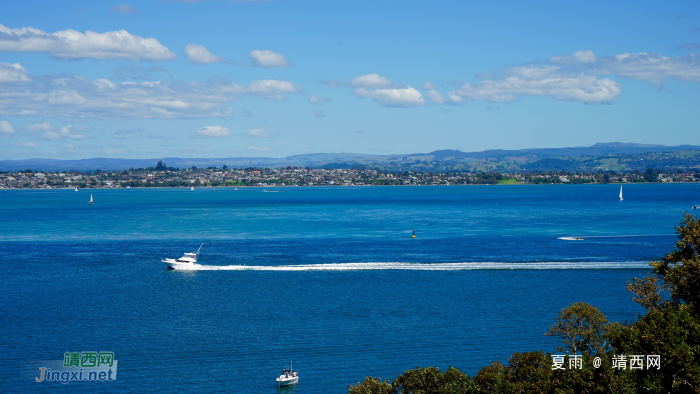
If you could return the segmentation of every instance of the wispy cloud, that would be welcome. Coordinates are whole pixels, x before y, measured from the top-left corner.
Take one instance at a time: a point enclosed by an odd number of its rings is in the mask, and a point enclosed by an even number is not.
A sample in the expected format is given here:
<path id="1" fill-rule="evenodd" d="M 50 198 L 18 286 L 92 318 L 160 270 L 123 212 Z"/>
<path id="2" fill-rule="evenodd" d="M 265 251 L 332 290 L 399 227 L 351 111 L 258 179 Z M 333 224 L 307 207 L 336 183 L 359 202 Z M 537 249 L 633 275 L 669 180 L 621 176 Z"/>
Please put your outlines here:
<path id="1" fill-rule="evenodd" d="M 248 53 L 254 67 L 288 67 L 289 65 L 286 59 L 282 54 L 274 52 L 270 50 L 254 50 Z"/>
<path id="2" fill-rule="evenodd" d="M 228 137 L 232 135 L 229 128 L 216 125 L 214 126 L 206 126 L 198 129 L 192 133 L 192 137 L 205 138 L 221 138 Z"/>
<path id="3" fill-rule="evenodd" d="M 303 88 L 288 81 L 268 80 L 253 81 L 245 86 L 219 79 L 213 79 L 205 83 L 197 82 L 186 82 L 174 80 L 150 82 L 127 82 L 115 83 L 105 79 L 89 80 L 79 75 L 55 77 L 33 77 L 29 83 L 11 84 L 5 85 L 0 93 L 0 115 L 15 116 L 24 116 L 61 117 L 69 120 L 90 118 L 99 119 L 117 119 L 121 118 L 138 119 L 154 118 L 163 119 L 210 117 L 220 117 L 231 116 L 232 110 L 224 104 L 239 99 L 244 96 L 255 96 L 271 100 L 284 101 L 286 95 L 303 92 Z"/>
<path id="4" fill-rule="evenodd" d="M 326 112 L 324 110 L 320 109 L 313 109 L 312 112 L 313 112 L 315 117 L 317 117 L 322 118 L 326 116 Z"/>
<path id="5" fill-rule="evenodd" d="M 247 130 L 247 135 L 252 137 L 261 138 L 268 138 L 272 137 L 271 135 L 266 132 L 263 128 L 259 128 L 257 129 L 253 129 Z"/>
<path id="6" fill-rule="evenodd" d="M 153 66 L 146 68 L 144 68 L 138 65 L 131 65 L 129 66 L 121 66 L 115 69 L 115 77 L 119 79 L 123 79 L 129 77 L 135 80 L 152 80 L 154 73 L 161 72 L 166 72 L 167 70 L 161 67 L 157 66 Z"/>
<path id="7" fill-rule="evenodd" d="M 223 57 L 217 56 L 208 51 L 207 49 L 200 45 L 196 44 L 190 44 L 185 47 L 184 53 L 190 61 L 195 64 L 225 63 L 226 61 Z"/>
<path id="8" fill-rule="evenodd" d="M 309 96 L 308 101 L 308 103 L 313 104 L 321 104 L 332 101 L 330 97 L 320 98 L 316 96 Z"/>
<path id="9" fill-rule="evenodd" d="M 413 88 L 407 87 L 408 88 L 394 89 L 380 89 L 370 90 L 362 88 L 354 91 L 355 95 L 361 98 L 371 98 L 383 106 L 390 107 L 414 107 L 423 106 L 425 103 L 423 98 L 420 92 Z"/>
<path id="10" fill-rule="evenodd" d="M 110 6 L 109 11 L 112 13 L 131 14 L 135 14 L 139 13 L 139 11 L 135 9 L 128 6 L 129 5 L 125 3 L 117 6 Z"/>
<path id="11" fill-rule="evenodd" d="M 6 136 L 15 134 L 15 130 L 9 122 L 4 120 L 0 120 L 0 135 L 4 135 Z"/>
<path id="12" fill-rule="evenodd" d="M 393 88 L 404 87 L 404 85 L 395 83 L 391 81 L 384 77 L 375 73 L 373 74 L 368 74 L 351 79 L 348 86 L 355 88 Z"/>
<path id="13" fill-rule="evenodd" d="M 606 78 L 600 80 L 593 76 L 572 74 L 563 71 L 557 66 L 521 66 L 507 70 L 507 76 L 498 79 L 486 80 L 474 83 L 466 83 L 448 94 L 451 103 L 460 104 L 469 99 L 491 102 L 505 103 L 513 101 L 516 96 L 549 96 L 558 100 L 579 101 L 587 103 L 609 103 L 619 96 L 621 89 L 621 84 Z"/>
<path id="14" fill-rule="evenodd" d="M 81 140 L 91 138 L 86 135 L 82 134 L 85 130 L 82 126 L 76 125 L 67 125 L 62 127 L 57 131 L 49 130 L 43 131 L 40 136 L 44 139 L 54 141 L 65 139 Z"/>
<path id="15" fill-rule="evenodd" d="M 0 82 L 29 82 L 30 80 L 29 76 L 26 70 L 22 67 L 20 63 L 0 63 Z"/>
<path id="16" fill-rule="evenodd" d="M 55 130 L 54 126 L 46 122 L 41 122 L 43 123 L 36 123 L 29 125 L 26 129 L 31 132 L 38 132 L 51 131 Z"/>

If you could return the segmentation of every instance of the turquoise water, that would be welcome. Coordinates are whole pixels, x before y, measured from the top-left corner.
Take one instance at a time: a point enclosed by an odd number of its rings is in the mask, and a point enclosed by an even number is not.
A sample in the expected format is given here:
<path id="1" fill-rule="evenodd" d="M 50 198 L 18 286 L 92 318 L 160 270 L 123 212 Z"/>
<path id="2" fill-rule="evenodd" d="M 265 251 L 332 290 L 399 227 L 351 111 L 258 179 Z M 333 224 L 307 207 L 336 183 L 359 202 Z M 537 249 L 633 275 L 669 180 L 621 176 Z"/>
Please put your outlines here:
<path id="1" fill-rule="evenodd" d="M 313 393 L 342 392 L 368 375 L 392 378 L 406 369 L 419 366 L 456 366 L 472 374 L 495 359 L 504 362 L 512 352 L 541 349 L 553 352 L 558 341 L 542 335 L 561 308 L 582 300 L 597 306 L 613 321 L 631 321 L 640 311 L 625 289 L 626 282 L 648 271 L 647 262 L 671 251 L 681 214 L 700 202 L 697 184 L 624 185 L 625 202 L 618 201 L 619 185 L 535 186 L 285 188 L 271 194 L 259 188 L 86 190 L 80 191 L 0 191 L 0 252 L 5 256 L 0 291 L 2 333 L 0 371 L 3 391 L 81 391 L 128 392 L 164 391 L 265 393 L 278 391 L 274 379 L 292 358 L 301 382 L 284 392 Z M 37 383 L 19 373 L 21 363 L 34 360 L 62 360 L 64 352 L 113 350 L 120 365 L 116 382 Z M 202 241 L 201 270 L 168 271 L 160 259 L 195 250 Z M 87 204 L 92 193 L 96 205 Z"/>

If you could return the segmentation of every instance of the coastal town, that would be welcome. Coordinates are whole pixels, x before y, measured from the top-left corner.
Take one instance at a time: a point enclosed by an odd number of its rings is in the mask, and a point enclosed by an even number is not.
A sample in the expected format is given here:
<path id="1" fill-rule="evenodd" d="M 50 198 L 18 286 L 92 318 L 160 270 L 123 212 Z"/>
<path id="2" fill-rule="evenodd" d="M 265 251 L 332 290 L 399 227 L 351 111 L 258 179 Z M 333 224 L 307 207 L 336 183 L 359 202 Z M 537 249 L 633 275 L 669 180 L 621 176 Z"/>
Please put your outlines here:
<path id="1" fill-rule="evenodd" d="M 646 172 L 634 171 L 626 173 L 613 172 L 557 172 L 553 171 L 521 173 L 471 172 L 428 172 L 406 171 L 394 172 L 362 167 L 344 169 L 287 167 L 283 168 L 258 168 L 252 167 L 241 169 L 222 167 L 176 169 L 159 162 L 156 167 L 115 171 L 105 171 L 97 170 L 90 172 L 69 171 L 49 172 L 26 170 L 11 172 L 0 171 L 0 188 L 9 189 L 114 188 L 161 187 L 238 187 L 341 186 L 440 185 L 559 184 L 653 183 L 658 182 L 670 183 L 689 182 L 700 182 L 700 169 L 685 169 L 657 171 L 650 167 Z"/>

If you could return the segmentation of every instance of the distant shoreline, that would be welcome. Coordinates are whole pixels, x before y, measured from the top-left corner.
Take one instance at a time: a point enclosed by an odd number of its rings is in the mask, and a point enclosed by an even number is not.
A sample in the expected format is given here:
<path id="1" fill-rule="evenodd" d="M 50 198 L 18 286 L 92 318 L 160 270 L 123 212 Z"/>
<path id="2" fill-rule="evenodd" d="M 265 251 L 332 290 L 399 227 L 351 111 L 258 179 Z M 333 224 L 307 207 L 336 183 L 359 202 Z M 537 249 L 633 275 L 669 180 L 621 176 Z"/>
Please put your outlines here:
<path id="1" fill-rule="evenodd" d="M 316 185 L 262 186 L 207 186 L 193 187 L 196 189 L 213 189 L 222 188 L 231 189 L 244 188 L 248 189 L 283 188 L 346 188 L 369 187 L 460 187 L 487 186 L 491 187 L 498 186 L 552 186 L 556 185 L 583 186 L 623 185 L 668 185 L 691 184 L 700 184 L 700 181 L 696 182 L 647 182 L 625 183 L 609 183 L 605 184 L 595 183 L 529 183 L 525 184 L 517 183 L 493 184 L 466 184 L 444 185 L 336 185 Z M 143 187 L 85 188 L 79 189 L 79 191 L 92 190 L 123 190 L 136 189 L 140 190 L 145 189 L 187 189 L 193 186 L 174 186 L 172 187 Z M 73 186 L 66 188 L 0 188 L 0 191 L 11 190 L 74 190 Z"/>

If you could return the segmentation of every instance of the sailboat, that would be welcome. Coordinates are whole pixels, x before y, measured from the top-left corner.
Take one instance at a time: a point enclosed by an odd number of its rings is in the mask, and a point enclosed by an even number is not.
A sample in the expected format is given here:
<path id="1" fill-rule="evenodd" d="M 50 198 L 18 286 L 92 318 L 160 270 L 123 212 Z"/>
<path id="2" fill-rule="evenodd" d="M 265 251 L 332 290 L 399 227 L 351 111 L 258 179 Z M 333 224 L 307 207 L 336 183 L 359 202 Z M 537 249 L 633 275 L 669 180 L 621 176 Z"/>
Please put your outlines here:
<path id="1" fill-rule="evenodd" d="M 622 185 L 621 185 L 619 198 L 621 202 L 622 201 L 623 201 L 622 189 Z"/>
<path id="2" fill-rule="evenodd" d="M 194 187 L 191 187 L 191 191 L 194 191 Z"/>
<path id="3" fill-rule="evenodd" d="M 78 192 L 79 190 L 78 186 L 77 188 L 76 186 L 75 191 Z"/>
<path id="4" fill-rule="evenodd" d="M 93 205 L 93 197 L 91 193 L 91 199 L 90 197 L 89 205 Z"/>

